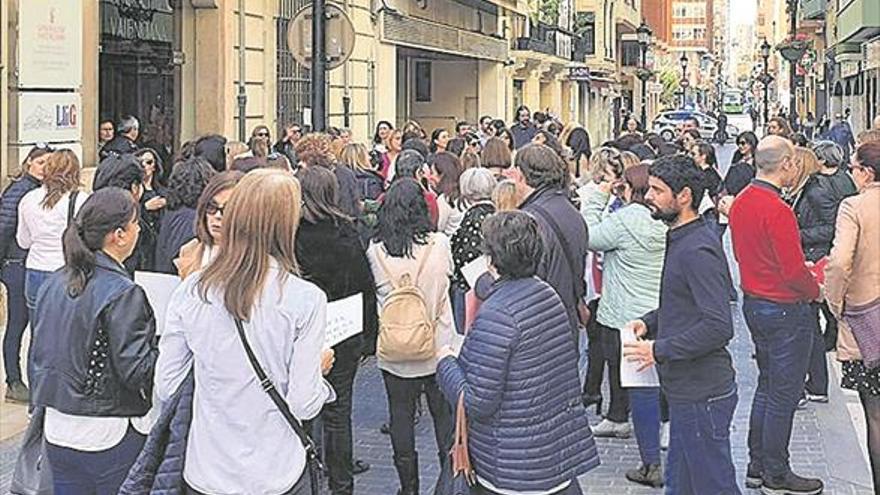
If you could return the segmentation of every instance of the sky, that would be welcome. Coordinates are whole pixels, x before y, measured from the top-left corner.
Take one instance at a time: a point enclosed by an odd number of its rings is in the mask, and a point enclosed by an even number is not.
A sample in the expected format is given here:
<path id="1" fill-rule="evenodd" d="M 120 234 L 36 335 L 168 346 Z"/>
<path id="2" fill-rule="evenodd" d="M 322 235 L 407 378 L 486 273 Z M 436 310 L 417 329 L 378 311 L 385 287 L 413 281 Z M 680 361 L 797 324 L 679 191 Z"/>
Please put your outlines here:
<path id="1" fill-rule="evenodd" d="M 757 15 L 757 1 L 769 1 L 767 0 L 729 0 L 729 17 L 731 25 L 735 26 L 737 25 L 754 23 Z"/>

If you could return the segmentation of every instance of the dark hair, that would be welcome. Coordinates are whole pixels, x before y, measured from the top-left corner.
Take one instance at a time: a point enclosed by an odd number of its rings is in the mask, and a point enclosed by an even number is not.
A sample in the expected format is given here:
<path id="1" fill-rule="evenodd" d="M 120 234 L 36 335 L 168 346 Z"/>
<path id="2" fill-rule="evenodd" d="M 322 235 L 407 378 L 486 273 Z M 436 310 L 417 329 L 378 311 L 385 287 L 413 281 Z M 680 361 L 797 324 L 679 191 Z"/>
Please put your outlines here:
<path id="1" fill-rule="evenodd" d="M 217 174 L 208 182 L 198 200 L 196 208 L 196 213 L 195 228 L 197 237 L 201 242 L 210 246 L 214 245 L 210 232 L 208 228 L 206 216 L 208 207 L 215 196 L 227 190 L 234 188 L 244 175 L 242 172 L 232 170 Z"/>
<path id="2" fill-rule="evenodd" d="M 460 134 L 462 128 L 470 125 L 467 121 L 458 121 L 455 126 L 455 130 L 456 134 Z"/>
<path id="3" fill-rule="evenodd" d="M 858 163 L 862 166 L 873 171 L 875 182 L 880 182 L 880 142 L 875 141 L 862 144 L 856 149 L 855 156 Z"/>
<path id="4" fill-rule="evenodd" d="M 454 205 L 458 200 L 460 196 L 459 179 L 462 170 L 460 160 L 453 154 L 449 152 L 440 152 L 435 155 L 431 165 L 436 170 L 440 176 L 440 180 L 437 186 L 437 192 L 445 196 L 450 205 Z"/>
<path id="5" fill-rule="evenodd" d="M 389 121 L 381 120 L 377 122 L 375 129 L 374 135 L 372 140 L 373 144 L 381 144 L 382 140 L 379 135 L 379 127 L 383 125 L 387 126 L 389 129 L 389 131 L 394 129 L 394 127 Z"/>
<path id="6" fill-rule="evenodd" d="M 137 219 L 138 206 L 130 192 L 116 187 L 109 187 L 96 191 L 87 198 L 74 219 L 65 229 L 63 237 L 63 251 L 65 262 L 64 272 L 68 282 L 68 292 L 72 298 L 80 295 L 94 272 L 96 263 L 96 252 L 102 250 L 107 234 L 119 228 L 125 228 L 127 224 Z"/>
<path id="7" fill-rule="evenodd" d="M 172 211 L 183 207 L 196 208 L 199 197 L 207 184 L 216 172 L 204 158 L 195 157 L 177 164 L 170 175 L 167 188 L 167 208 Z"/>
<path id="8" fill-rule="evenodd" d="M 134 156 L 141 160 L 145 154 L 149 153 L 153 156 L 155 163 L 155 170 L 153 174 L 153 185 L 164 185 L 164 178 L 165 170 L 162 158 L 153 148 L 145 147 L 137 150 L 134 154 Z"/>
<path id="9" fill-rule="evenodd" d="M 440 136 L 443 132 L 447 132 L 445 128 L 436 128 L 431 132 L 430 147 L 430 151 L 433 153 L 437 151 L 437 146 L 436 141 Z"/>
<path id="10" fill-rule="evenodd" d="M 790 124 L 785 118 L 778 116 L 770 118 L 767 125 L 771 122 L 775 123 L 781 128 L 783 133 L 781 136 L 787 138 L 791 138 L 793 131 Z"/>
<path id="11" fill-rule="evenodd" d="M 530 214 L 519 211 L 504 211 L 492 215 L 486 218 L 482 225 L 483 249 L 502 278 L 511 279 L 521 279 L 531 277 L 536 274 L 544 252 L 544 247 L 537 221 Z"/>
<path id="12" fill-rule="evenodd" d="M 686 134 L 692 137 L 697 141 L 701 141 L 702 137 L 698 130 L 694 129 L 687 129 L 682 135 L 683 138 Z"/>
<path id="13" fill-rule="evenodd" d="M 561 189 L 567 188 L 568 178 L 568 173 L 566 165 L 554 150 L 547 146 L 539 144 L 528 144 L 518 151 L 515 158 L 515 166 L 519 168 L 524 175 L 526 183 L 531 187 L 537 189 L 544 187 L 551 187 Z"/>
<path id="14" fill-rule="evenodd" d="M 717 160 L 715 152 L 715 148 L 710 144 L 702 142 L 697 144 L 696 151 L 699 155 L 706 157 L 706 163 L 712 167 L 717 169 Z"/>
<path id="15" fill-rule="evenodd" d="M 664 142 L 660 147 L 657 152 L 658 156 L 672 156 L 678 154 L 682 151 L 681 147 L 674 143 Z"/>
<path id="16" fill-rule="evenodd" d="M 555 134 L 549 131 L 545 130 L 541 130 L 535 135 L 542 135 L 545 141 L 543 144 L 553 150 L 561 160 L 564 160 L 566 153 Z"/>
<path id="17" fill-rule="evenodd" d="M 404 141 L 401 147 L 401 151 L 411 150 L 416 152 L 421 155 L 423 160 L 426 160 L 430 153 L 428 147 L 420 137 L 415 137 Z"/>
<path id="18" fill-rule="evenodd" d="M 324 167 L 308 167 L 297 173 L 297 178 L 300 182 L 302 193 L 303 206 L 302 213 L 304 219 L 309 222 L 315 224 L 325 220 L 329 221 L 335 224 L 351 219 L 338 208 L 339 194 L 338 182 L 334 173 Z"/>
<path id="19" fill-rule="evenodd" d="M 531 113 L 530 109 L 525 105 L 520 105 L 516 110 L 514 115 L 514 119 L 517 121 L 519 120 L 519 116 L 522 111 L 524 111 Z"/>
<path id="20" fill-rule="evenodd" d="M 629 151 L 636 155 L 640 161 L 648 160 L 652 160 L 656 159 L 656 153 L 651 147 L 646 144 L 638 144 L 629 148 Z"/>
<path id="21" fill-rule="evenodd" d="M 696 127 L 699 128 L 700 124 L 699 120 L 694 116 L 692 114 L 684 119 L 685 122 L 689 121 L 694 124 L 696 124 Z"/>
<path id="22" fill-rule="evenodd" d="M 484 115 L 479 118 L 478 123 L 480 126 L 485 120 L 489 120 L 491 125 L 493 121 L 494 120 L 492 116 L 488 115 Z"/>
<path id="23" fill-rule="evenodd" d="M 615 141 L 613 146 L 622 151 L 628 151 L 632 147 L 636 145 L 644 143 L 644 139 L 641 135 L 633 134 L 627 134 L 622 136 Z"/>
<path id="24" fill-rule="evenodd" d="M 22 162 L 21 172 L 20 176 L 24 176 L 25 172 L 24 168 L 28 161 L 34 160 L 51 153 L 54 151 L 49 145 L 44 143 L 32 147 Z"/>
<path id="25" fill-rule="evenodd" d="M 515 141 L 511 131 L 507 128 L 503 128 L 497 133 L 498 139 L 505 135 L 508 139 L 508 143 L 507 146 L 512 153 L 515 149 Z"/>
<path id="26" fill-rule="evenodd" d="M 537 111 L 532 114 L 532 119 L 537 123 L 535 124 L 541 125 L 548 121 L 549 117 L 543 112 Z"/>
<path id="27" fill-rule="evenodd" d="M 481 166 L 489 168 L 509 168 L 512 164 L 512 154 L 506 143 L 499 138 L 494 137 L 487 140 L 485 145 L 482 150 L 480 155 L 481 161 Z"/>
<path id="28" fill-rule="evenodd" d="M 576 127 L 569 135 L 565 144 L 572 150 L 572 158 L 576 163 L 582 155 L 589 159 L 592 153 L 590 138 L 588 132 L 582 127 Z"/>
<path id="29" fill-rule="evenodd" d="M 632 195 L 631 202 L 634 203 L 645 205 L 645 197 L 649 188 L 649 169 L 647 165 L 641 164 L 629 168 L 624 171 L 623 176 L 630 188 Z"/>
<path id="30" fill-rule="evenodd" d="M 703 173 L 696 165 L 692 157 L 682 154 L 660 157 L 649 167 L 649 175 L 659 179 L 669 186 L 673 193 L 678 194 L 685 188 L 689 188 L 692 196 L 692 210 L 697 210 L 704 194 L 705 188 L 705 182 Z"/>
<path id="31" fill-rule="evenodd" d="M 227 139 L 221 135 L 215 134 L 211 134 L 200 137 L 196 141 L 193 148 L 194 156 L 203 158 L 218 172 L 223 172 L 226 168 L 226 161 L 225 146 Z"/>
<path id="32" fill-rule="evenodd" d="M 751 131 L 744 131 L 737 136 L 736 142 L 743 140 L 747 142 L 750 146 L 753 154 L 756 151 L 758 143 L 758 139 L 755 133 Z"/>
<path id="33" fill-rule="evenodd" d="M 496 135 L 502 131 L 503 130 L 507 129 L 507 125 L 506 124 L 503 120 L 499 119 L 496 119 L 492 121 L 491 126 L 495 129 L 496 133 Z"/>
<path id="34" fill-rule="evenodd" d="M 802 133 L 796 133 L 792 136 L 792 140 L 795 145 L 801 147 L 809 147 L 809 141 L 806 136 Z"/>
<path id="35" fill-rule="evenodd" d="M 418 182 L 410 178 L 402 178 L 393 182 L 386 193 L 382 204 L 378 212 L 378 221 L 375 240 L 383 243 L 388 254 L 394 257 L 413 257 L 413 244 L 425 244 L 429 235 L 434 229 L 429 213 L 427 204 L 422 187 Z"/>
<path id="36" fill-rule="evenodd" d="M 144 170 L 137 157 L 131 154 L 118 155 L 116 154 L 111 154 L 101 161 L 96 172 L 93 184 L 93 190 L 95 191 L 109 187 L 117 187 L 130 192 L 133 185 L 142 185 L 144 180 Z"/>
<path id="37" fill-rule="evenodd" d="M 395 179 L 400 178 L 415 178 L 418 172 L 426 163 L 424 157 L 416 151 L 412 150 L 404 150 L 397 156 L 395 164 Z"/>
<path id="38" fill-rule="evenodd" d="M 457 157 L 461 157 L 464 151 L 467 144 L 466 140 L 460 137 L 450 138 L 445 151 L 450 153 Z"/>
<path id="39" fill-rule="evenodd" d="M 232 164 L 229 170 L 241 172 L 245 174 L 257 169 L 263 168 L 268 164 L 265 158 L 253 156 L 242 156 L 234 159 Z"/>
<path id="40" fill-rule="evenodd" d="M 655 152 L 659 152 L 660 148 L 665 141 L 660 135 L 653 133 L 649 133 L 644 136 L 646 142 Z"/>

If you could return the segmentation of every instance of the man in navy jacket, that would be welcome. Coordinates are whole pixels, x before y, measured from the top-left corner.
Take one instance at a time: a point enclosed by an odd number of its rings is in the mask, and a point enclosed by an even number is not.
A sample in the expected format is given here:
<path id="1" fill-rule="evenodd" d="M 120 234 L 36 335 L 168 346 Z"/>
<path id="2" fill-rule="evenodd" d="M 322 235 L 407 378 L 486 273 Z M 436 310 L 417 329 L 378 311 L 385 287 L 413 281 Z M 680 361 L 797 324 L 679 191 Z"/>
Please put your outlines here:
<path id="1" fill-rule="evenodd" d="M 660 307 L 628 325 L 623 331 L 634 331 L 638 337 L 650 339 L 625 344 L 624 355 L 628 360 L 640 363 L 642 368 L 657 364 L 662 387 L 668 399 L 670 411 L 670 442 L 666 473 L 667 494 L 739 494 L 730 451 L 729 429 L 738 398 L 732 361 L 726 347 L 734 334 L 729 299 L 730 276 L 725 255 L 716 231 L 696 212 L 704 191 L 701 172 L 690 157 L 677 155 L 660 158 L 650 167 L 649 188 L 646 198 L 654 217 L 670 225 L 661 285 Z"/>

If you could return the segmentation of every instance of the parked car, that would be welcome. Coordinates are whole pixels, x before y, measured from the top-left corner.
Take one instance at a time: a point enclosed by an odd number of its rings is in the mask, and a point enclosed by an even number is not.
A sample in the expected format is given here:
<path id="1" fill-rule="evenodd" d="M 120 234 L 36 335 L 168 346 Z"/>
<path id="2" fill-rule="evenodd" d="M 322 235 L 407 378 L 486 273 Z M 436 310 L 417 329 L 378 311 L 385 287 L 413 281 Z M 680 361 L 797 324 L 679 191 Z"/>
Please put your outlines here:
<path id="1" fill-rule="evenodd" d="M 670 141 L 674 139 L 676 134 L 676 128 L 682 124 L 688 118 L 692 116 L 696 118 L 700 125 L 699 130 L 702 138 L 707 141 L 715 140 L 717 129 L 717 119 L 704 113 L 682 110 L 669 110 L 660 113 L 653 121 L 653 132 L 657 133 L 665 140 Z M 727 125 L 727 139 L 732 140 L 739 134 L 739 130 L 733 125 Z"/>

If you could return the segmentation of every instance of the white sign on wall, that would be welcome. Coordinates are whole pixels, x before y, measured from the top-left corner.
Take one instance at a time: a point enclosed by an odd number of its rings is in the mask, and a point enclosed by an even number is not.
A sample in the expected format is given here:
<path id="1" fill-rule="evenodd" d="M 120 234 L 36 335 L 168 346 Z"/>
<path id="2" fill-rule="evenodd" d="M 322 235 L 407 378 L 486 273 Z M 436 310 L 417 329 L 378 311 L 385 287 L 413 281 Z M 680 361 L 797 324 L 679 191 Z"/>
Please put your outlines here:
<path id="1" fill-rule="evenodd" d="M 29 0 L 22 4 L 19 13 L 18 74 L 18 88 L 59 88 L 78 89 L 82 83 L 82 55 L 83 39 L 82 35 L 83 13 L 82 0 Z"/>
<path id="2" fill-rule="evenodd" d="M 18 135 L 17 142 L 30 144 L 38 142 L 52 143 L 70 141 L 80 141 L 82 132 L 81 117 L 81 98 L 79 93 L 21 92 L 18 96 Z"/>

